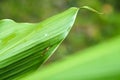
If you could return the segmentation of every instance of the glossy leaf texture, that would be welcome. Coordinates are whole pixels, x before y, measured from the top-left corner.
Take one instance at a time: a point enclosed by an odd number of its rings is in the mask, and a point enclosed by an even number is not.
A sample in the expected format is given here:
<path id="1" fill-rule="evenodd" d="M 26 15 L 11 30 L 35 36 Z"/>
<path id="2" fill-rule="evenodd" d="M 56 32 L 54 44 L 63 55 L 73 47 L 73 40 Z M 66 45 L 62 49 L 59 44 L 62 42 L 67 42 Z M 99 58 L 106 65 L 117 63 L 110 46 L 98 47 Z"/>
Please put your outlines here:
<path id="1" fill-rule="evenodd" d="M 11 80 L 16 78 L 17 77 L 22 76 L 22 74 L 26 75 L 26 74 L 37 70 L 39 66 L 49 58 L 59 45 L 65 38 L 69 32 L 75 20 L 78 10 L 78 8 L 72 7 L 64 12 L 47 19 L 39 23 L 17 23 L 12 20 L 8 19 L 6 19 L 0 20 L 0 80 Z"/>
<path id="2" fill-rule="evenodd" d="M 87 49 L 81 52 L 81 51 L 76 54 L 69 57 L 64 60 L 57 62 L 46 67 L 45 67 L 39 71 L 36 72 L 24 78 L 20 79 L 21 80 L 120 80 L 120 36 L 117 37 L 111 40 L 98 45 Z"/>

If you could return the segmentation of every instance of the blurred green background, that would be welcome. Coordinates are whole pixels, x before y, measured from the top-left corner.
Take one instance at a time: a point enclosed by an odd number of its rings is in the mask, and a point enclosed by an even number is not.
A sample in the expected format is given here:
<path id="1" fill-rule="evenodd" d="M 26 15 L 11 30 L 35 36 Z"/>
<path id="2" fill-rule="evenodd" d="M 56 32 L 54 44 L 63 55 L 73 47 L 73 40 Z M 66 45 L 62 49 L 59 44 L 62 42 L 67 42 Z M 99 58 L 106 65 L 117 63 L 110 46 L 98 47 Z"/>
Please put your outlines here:
<path id="1" fill-rule="evenodd" d="M 83 50 L 91 46 L 93 46 L 104 41 L 108 41 L 107 40 L 120 34 L 120 5 L 119 0 L 0 0 L 0 19 L 5 19 L 7 18 L 15 20 L 17 22 L 39 22 L 47 18 L 63 11 L 71 7 L 78 7 L 85 6 L 83 5 L 89 6 L 99 11 L 104 13 L 103 15 L 99 15 L 90 11 L 83 9 L 80 10 L 77 17 L 75 24 L 67 38 L 64 41 L 53 56 L 50 58 L 48 62 L 50 62 L 58 60 L 72 54 L 72 53 L 76 52 L 80 50 Z"/>

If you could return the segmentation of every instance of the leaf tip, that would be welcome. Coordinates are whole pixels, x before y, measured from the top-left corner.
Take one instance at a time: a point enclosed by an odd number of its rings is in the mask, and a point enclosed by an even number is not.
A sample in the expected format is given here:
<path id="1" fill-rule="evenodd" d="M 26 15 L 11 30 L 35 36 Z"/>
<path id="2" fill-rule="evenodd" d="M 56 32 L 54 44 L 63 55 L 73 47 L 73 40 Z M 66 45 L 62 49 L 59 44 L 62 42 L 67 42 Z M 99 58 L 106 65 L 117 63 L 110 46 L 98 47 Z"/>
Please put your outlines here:
<path id="1" fill-rule="evenodd" d="M 87 9 L 98 14 L 104 14 L 100 12 L 99 12 L 96 10 L 88 6 L 83 6 L 80 8 Z"/>

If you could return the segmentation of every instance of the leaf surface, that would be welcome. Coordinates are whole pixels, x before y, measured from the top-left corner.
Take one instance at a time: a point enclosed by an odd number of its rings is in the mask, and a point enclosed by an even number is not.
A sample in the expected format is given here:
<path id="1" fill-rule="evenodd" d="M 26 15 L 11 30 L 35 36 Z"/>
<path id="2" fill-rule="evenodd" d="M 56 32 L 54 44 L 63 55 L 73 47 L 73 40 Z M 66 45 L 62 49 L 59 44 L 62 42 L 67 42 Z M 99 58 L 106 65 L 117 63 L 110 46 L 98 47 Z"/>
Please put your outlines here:
<path id="1" fill-rule="evenodd" d="M 0 20 L 0 78 L 1 80 L 5 79 L 9 79 L 9 80 L 17 77 L 21 74 L 23 74 L 34 71 L 44 62 L 49 58 L 59 45 L 65 38 L 69 32 L 75 20 L 77 14 L 78 8 L 73 7 L 65 11 L 64 12 L 47 19 L 39 23 L 17 23 L 12 20 L 8 19 L 6 19 Z"/>

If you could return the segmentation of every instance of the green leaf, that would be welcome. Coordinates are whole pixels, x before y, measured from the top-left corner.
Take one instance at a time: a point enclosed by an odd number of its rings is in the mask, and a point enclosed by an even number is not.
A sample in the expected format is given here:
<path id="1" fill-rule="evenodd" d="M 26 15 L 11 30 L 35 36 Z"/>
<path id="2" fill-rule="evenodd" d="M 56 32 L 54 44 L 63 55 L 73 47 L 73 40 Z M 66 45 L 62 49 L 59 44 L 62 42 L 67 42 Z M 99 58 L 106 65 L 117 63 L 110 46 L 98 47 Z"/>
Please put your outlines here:
<path id="1" fill-rule="evenodd" d="M 6 19 L 0 20 L 0 80 L 4 80 L 8 79 L 10 80 L 22 75 L 22 74 L 26 75 L 26 74 L 34 71 L 49 58 L 59 45 L 65 38 L 69 32 L 75 20 L 77 14 L 78 8 L 73 7 L 60 14 L 54 16 L 50 18 L 39 23 L 17 23 L 12 20 Z"/>
<path id="2" fill-rule="evenodd" d="M 88 6 L 83 6 L 82 5 L 81 10 L 82 8 L 85 9 L 89 10 L 98 14 L 102 14 L 104 13 L 99 12 L 96 10 Z"/>
<path id="3" fill-rule="evenodd" d="M 48 66 L 49 67 L 45 67 L 39 71 L 36 72 L 28 76 L 21 79 L 19 80 L 120 80 L 120 36 L 116 38 L 111 40 L 112 41 L 105 42 L 96 46 L 90 48 L 84 51 L 80 52 L 79 52 L 76 54 L 71 56 L 64 60 L 60 62 L 57 62 L 53 64 Z"/>

